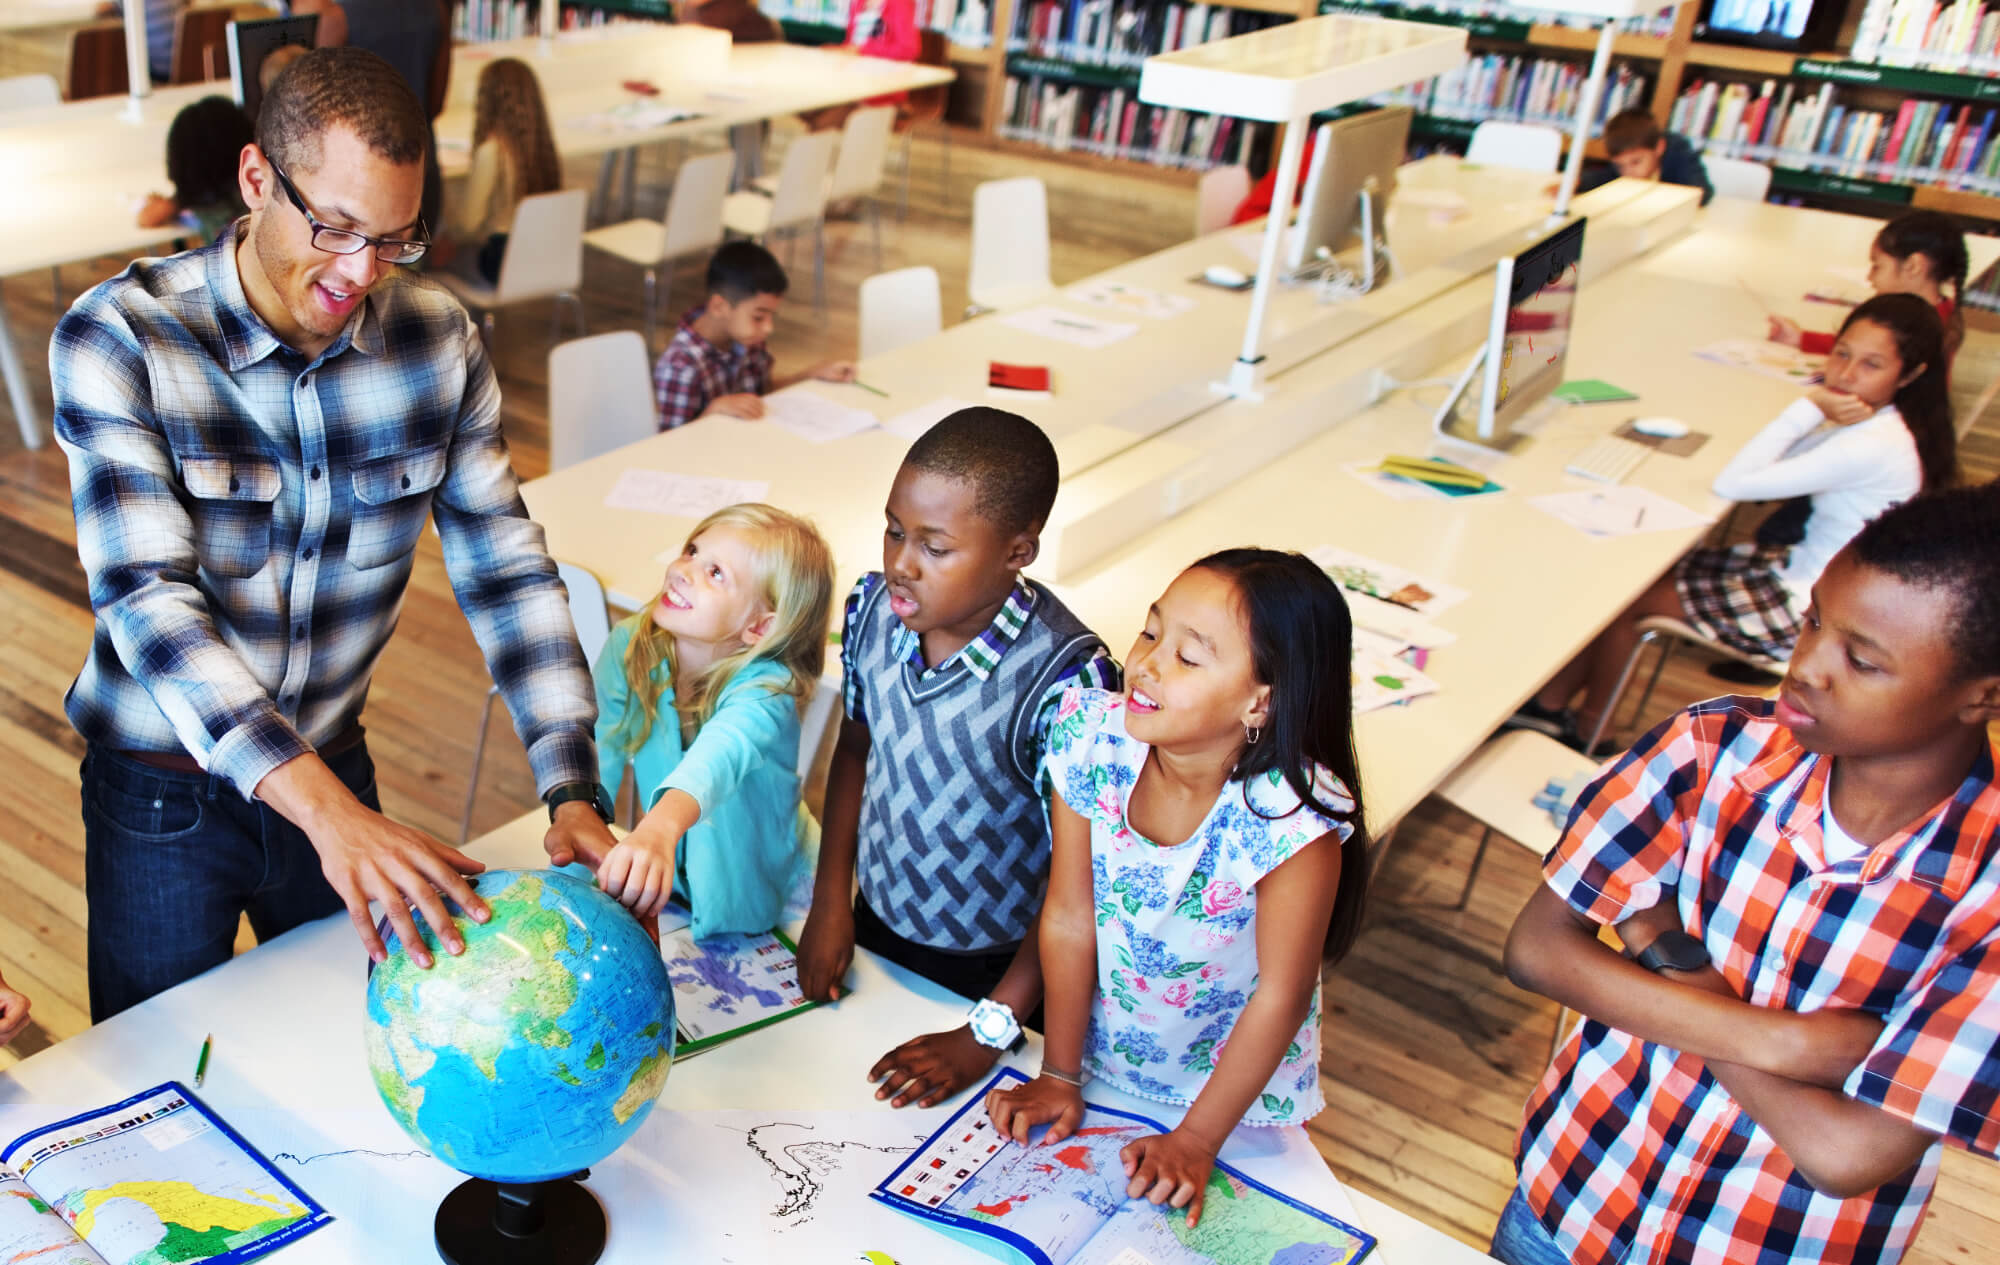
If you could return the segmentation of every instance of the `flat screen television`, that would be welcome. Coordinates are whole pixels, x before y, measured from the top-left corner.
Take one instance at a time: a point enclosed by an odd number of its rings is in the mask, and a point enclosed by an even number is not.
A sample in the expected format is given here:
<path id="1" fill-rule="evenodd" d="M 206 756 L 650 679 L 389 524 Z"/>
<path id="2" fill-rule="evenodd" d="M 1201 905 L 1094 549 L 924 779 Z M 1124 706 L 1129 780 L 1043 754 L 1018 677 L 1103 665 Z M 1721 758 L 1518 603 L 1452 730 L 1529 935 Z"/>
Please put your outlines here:
<path id="1" fill-rule="evenodd" d="M 1833 46 L 1837 39 L 1844 11 L 1843 0 L 1703 0 L 1693 32 L 1696 40 L 1802 52 L 1819 51 Z"/>

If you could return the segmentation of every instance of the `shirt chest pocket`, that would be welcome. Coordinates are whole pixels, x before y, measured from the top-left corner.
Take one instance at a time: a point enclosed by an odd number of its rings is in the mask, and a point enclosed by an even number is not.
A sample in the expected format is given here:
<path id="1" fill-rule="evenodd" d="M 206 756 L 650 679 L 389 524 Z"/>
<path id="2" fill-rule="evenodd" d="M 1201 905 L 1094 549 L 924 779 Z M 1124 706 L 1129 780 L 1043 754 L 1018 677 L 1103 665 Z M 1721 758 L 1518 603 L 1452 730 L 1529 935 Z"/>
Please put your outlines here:
<path id="1" fill-rule="evenodd" d="M 277 461 L 263 456 L 248 453 L 187 457 L 182 460 L 182 482 L 195 503 L 192 510 L 196 551 L 203 570 L 213 575 L 242 579 L 258 573 L 270 560 L 274 504 L 283 483 Z"/>
<path id="2" fill-rule="evenodd" d="M 355 568 L 368 570 L 411 556 L 430 509 L 431 494 L 443 478 L 446 466 L 446 448 L 441 444 L 367 461 L 353 469 L 352 482 L 356 504 L 348 539 L 347 560 Z"/>

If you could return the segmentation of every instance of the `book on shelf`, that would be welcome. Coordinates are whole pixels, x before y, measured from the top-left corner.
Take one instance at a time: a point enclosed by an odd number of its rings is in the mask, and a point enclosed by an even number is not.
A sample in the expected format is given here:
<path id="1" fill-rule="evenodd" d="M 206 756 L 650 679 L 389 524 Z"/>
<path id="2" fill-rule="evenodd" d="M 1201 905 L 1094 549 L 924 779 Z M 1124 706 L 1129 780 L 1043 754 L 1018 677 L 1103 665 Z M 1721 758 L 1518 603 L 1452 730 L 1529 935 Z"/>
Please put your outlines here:
<path id="1" fill-rule="evenodd" d="M 954 42 L 970 46 L 985 46 L 991 41 L 990 7 L 986 0 L 914 0 L 916 21 L 919 26 L 947 32 Z M 850 0 L 765 0 L 759 7 L 764 13 L 779 20 L 834 26 L 846 29 L 850 14 Z"/>
<path id="2" fill-rule="evenodd" d="M 1000 119 L 995 132 L 1004 138 L 1034 142 L 1055 149 L 1166 166 L 1203 169 L 1213 166 L 1245 163 L 1257 136 L 1269 126 L 1228 117 L 1144 104 L 1137 99 L 1136 85 L 1109 87 L 1070 83 L 1031 74 L 1009 76 L 1004 86 Z"/>
<path id="3" fill-rule="evenodd" d="M 1139 68 L 1148 57 L 1262 29 L 1292 20 L 1289 16 L 1234 9 L 1221 4 L 1165 2 L 1161 0 L 1022 0 L 1015 10 L 1007 42 L 1007 50 L 1093 66 Z"/>
<path id="4" fill-rule="evenodd" d="M 1858 23 L 1850 60 L 1969 74 L 2000 74 L 2000 5 L 1963 0 L 1940 4 L 1937 0 L 1869 0 Z"/>
<path id="5" fill-rule="evenodd" d="M 1899 185 L 1931 185 L 2000 196 L 2000 144 L 1995 144 L 2000 109 L 1968 102 L 1905 97 L 1894 111 L 1862 108 L 1847 102 L 1833 84 L 1822 84 L 1815 90 L 1786 81 L 1765 80 L 1759 85 L 1710 81 L 1692 83 L 1674 103 L 1668 126 L 1708 153 L 1766 162 L 1793 169 Z"/>
<path id="6" fill-rule="evenodd" d="M 1377 104 L 1403 104 L 1436 118 L 1474 122 L 1492 120 L 1549 124 L 1567 128 L 1576 116 L 1587 79 L 1585 66 L 1558 58 L 1489 54 L 1473 57 L 1452 72 L 1371 99 Z M 1608 75 L 1591 131 L 1600 135 L 1604 121 L 1622 109 L 1647 103 L 1651 94 L 1650 78 L 1619 62 Z"/>
<path id="7" fill-rule="evenodd" d="M 1534 8 L 1532 4 L 1518 5 L 1492 0 L 1416 0 L 1412 3 L 1393 0 L 1321 0 L 1320 12 L 1349 10 L 1364 7 L 1390 9 L 1412 20 L 1423 20 L 1426 12 L 1446 17 L 1479 18 L 1553 26 L 1564 26 L 1596 29 L 1600 20 L 1587 15 Z M 1621 33 L 1665 38 L 1673 31 L 1675 6 L 1669 5 L 1655 13 L 1622 20 L 1617 24 Z"/>
<path id="8" fill-rule="evenodd" d="M 537 30 L 537 10 L 525 0 L 465 0 L 453 6 L 452 36 L 457 43 L 480 43 L 521 38 L 534 35 Z"/>

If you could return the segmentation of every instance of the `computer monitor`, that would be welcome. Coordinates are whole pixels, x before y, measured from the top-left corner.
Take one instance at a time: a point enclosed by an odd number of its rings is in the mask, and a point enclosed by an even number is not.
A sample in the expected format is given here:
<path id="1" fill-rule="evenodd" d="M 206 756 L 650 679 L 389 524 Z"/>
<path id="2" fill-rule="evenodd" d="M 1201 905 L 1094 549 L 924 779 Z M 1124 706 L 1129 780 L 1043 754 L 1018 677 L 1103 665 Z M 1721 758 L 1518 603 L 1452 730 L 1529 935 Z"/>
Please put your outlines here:
<path id="1" fill-rule="evenodd" d="M 314 48 L 319 22 L 318 13 L 247 21 L 231 21 L 225 30 L 234 98 L 254 123 L 261 105 L 260 71 L 265 60 L 281 48 L 295 45 L 307 50 Z"/>
<path id="2" fill-rule="evenodd" d="M 1562 383 L 1572 327 L 1585 222 L 1580 219 L 1547 233 L 1496 264 L 1486 340 L 1433 419 L 1438 433 L 1501 448 L 1513 437 L 1513 424 Z M 1468 389 L 1477 374 L 1480 383 L 1476 413 L 1472 413 Z"/>
<path id="3" fill-rule="evenodd" d="M 1396 185 L 1396 173 L 1405 158 L 1414 109 L 1396 105 L 1331 121 L 1317 128 L 1312 159 L 1301 199 L 1298 222 L 1287 239 L 1286 268 L 1294 277 L 1316 266 L 1326 266 L 1357 232 L 1363 244 L 1362 291 L 1372 288 L 1377 275 L 1377 246 L 1385 246 L 1386 212 Z"/>

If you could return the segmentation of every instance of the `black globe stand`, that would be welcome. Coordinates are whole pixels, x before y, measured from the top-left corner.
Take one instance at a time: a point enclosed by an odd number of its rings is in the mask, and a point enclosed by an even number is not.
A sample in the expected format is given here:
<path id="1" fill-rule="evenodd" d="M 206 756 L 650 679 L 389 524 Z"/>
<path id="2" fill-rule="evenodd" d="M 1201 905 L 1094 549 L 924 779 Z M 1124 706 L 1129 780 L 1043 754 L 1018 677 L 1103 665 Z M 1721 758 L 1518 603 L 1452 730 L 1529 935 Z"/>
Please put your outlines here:
<path id="1" fill-rule="evenodd" d="M 447 1265 L 591 1265 L 600 1258 L 607 1241 L 607 1218 L 595 1198 L 578 1183 L 590 1176 L 587 1169 L 567 1178 L 528 1184 L 501 1184 L 474 1178 L 453 1189 L 441 1203 L 435 1218 L 435 1241 L 440 1256 Z"/>

